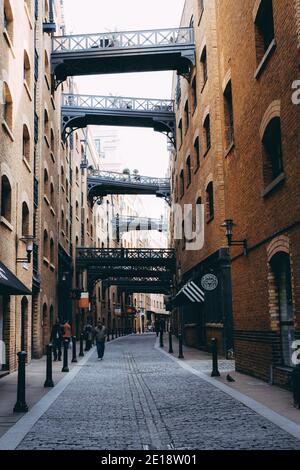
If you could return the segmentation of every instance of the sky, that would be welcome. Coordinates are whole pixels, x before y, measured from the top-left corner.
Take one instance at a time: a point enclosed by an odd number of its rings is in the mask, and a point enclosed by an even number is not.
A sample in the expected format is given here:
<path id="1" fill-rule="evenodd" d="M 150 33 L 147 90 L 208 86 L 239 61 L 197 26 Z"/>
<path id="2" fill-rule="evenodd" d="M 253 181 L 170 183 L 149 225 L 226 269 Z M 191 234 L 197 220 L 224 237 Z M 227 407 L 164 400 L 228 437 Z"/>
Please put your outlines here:
<path id="1" fill-rule="evenodd" d="M 83 0 L 64 0 L 64 7 L 66 28 L 67 34 L 95 33 L 99 32 L 169 28 L 179 26 L 185 0 Z M 79 92 L 85 94 L 114 95 L 120 96 L 170 99 L 173 72 L 152 72 L 148 73 L 76 77 L 76 82 L 79 88 Z M 169 154 L 167 150 L 167 140 L 165 136 L 150 129 L 130 128 L 118 128 L 120 140 L 120 152 L 123 160 L 128 168 L 133 169 L 137 168 L 142 175 L 164 177 L 168 167 Z M 150 215 L 156 216 L 163 208 L 164 201 L 156 201 L 151 198 L 147 198 L 147 205 Z"/>

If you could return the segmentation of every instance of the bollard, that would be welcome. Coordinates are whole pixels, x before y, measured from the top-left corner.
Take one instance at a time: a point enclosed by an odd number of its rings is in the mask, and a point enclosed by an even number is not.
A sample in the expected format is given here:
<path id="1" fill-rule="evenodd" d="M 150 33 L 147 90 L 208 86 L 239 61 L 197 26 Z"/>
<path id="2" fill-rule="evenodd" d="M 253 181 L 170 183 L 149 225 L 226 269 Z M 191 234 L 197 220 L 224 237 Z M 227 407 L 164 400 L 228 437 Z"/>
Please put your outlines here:
<path id="1" fill-rule="evenodd" d="M 179 353 L 178 357 L 179 359 L 183 359 L 184 358 L 183 351 L 183 339 L 182 334 L 181 332 L 178 336 L 179 346 Z"/>
<path id="2" fill-rule="evenodd" d="M 163 348 L 164 347 L 163 340 L 163 331 L 161 328 L 160 335 L 160 347 Z"/>
<path id="3" fill-rule="evenodd" d="M 76 338 L 74 335 L 72 338 L 72 363 L 77 363 L 77 359 L 76 344 Z"/>
<path id="4" fill-rule="evenodd" d="M 54 387 L 54 385 L 52 377 L 52 344 L 48 344 L 46 348 L 46 353 L 47 357 L 46 362 L 46 379 L 44 385 L 45 388 L 50 388 Z"/>
<path id="5" fill-rule="evenodd" d="M 292 388 L 294 401 L 294 406 L 299 409 L 300 409 L 300 364 L 298 364 L 294 369 L 291 375 Z"/>
<path id="6" fill-rule="evenodd" d="M 173 354 L 173 350 L 172 339 L 172 334 L 170 330 L 169 332 L 169 353 L 172 354 Z"/>
<path id="7" fill-rule="evenodd" d="M 64 350 L 63 355 L 63 365 L 62 372 L 69 372 L 68 361 L 68 352 L 69 342 L 66 338 L 63 343 Z"/>
<path id="8" fill-rule="evenodd" d="M 17 354 L 18 356 L 18 372 L 17 395 L 17 401 L 14 407 L 14 412 L 26 412 L 28 411 L 28 407 L 25 400 L 25 366 L 27 354 L 23 351 Z"/>
<path id="9" fill-rule="evenodd" d="M 213 363 L 212 365 L 213 369 L 212 370 L 211 377 L 219 377 L 220 375 L 218 368 L 218 357 L 217 340 L 216 338 L 212 338 L 211 343 L 212 355 L 212 359 Z"/>
<path id="10" fill-rule="evenodd" d="M 79 356 L 82 357 L 84 356 L 83 345 L 84 336 L 81 332 L 80 337 L 80 349 Z"/>

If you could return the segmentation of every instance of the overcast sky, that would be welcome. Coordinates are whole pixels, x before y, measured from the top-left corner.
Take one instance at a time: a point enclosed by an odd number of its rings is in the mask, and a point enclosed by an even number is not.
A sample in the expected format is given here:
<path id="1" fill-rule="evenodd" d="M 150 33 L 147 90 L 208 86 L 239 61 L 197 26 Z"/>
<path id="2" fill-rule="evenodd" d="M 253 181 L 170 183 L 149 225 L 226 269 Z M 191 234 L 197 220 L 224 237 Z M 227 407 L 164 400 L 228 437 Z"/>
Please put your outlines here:
<path id="1" fill-rule="evenodd" d="M 81 1 L 76 0 L 64 0 L 65 21 L 68 34 L 93 33 L 111 31 L 136 30 L 178 27 L 183 9 L 184 0 L 88 0 Z M 150 73 L 111 75 L 80 77 L 76 78 L 80 93 L 88 94 L 133 96 L 148 98 L 171 98 L 172 72 L 155 72 Z M 144 175 L 164 177 L 168 166 L 167 140 L 165 136 L 148 129 L 130 128 L 119 128 L 120 144 L 120 151 L 123 160 L 130 169 L 137 168 Z M 155 203 L 152 198 L 147 198 L 147 204 L 153 202 L 153 212 L 161 211 L 163 202 Z"/>

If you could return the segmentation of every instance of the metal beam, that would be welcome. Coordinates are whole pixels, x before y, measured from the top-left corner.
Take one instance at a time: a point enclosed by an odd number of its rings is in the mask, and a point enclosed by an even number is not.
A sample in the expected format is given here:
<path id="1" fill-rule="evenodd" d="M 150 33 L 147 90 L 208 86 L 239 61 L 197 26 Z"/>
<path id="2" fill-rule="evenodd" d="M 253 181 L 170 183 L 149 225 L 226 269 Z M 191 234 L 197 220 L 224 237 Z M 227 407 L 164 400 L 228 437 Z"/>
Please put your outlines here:
<path id="1" fill-rule="evenodd" d="M 51 60 L 53 72 L 58 83 L 62 82 L 69 76 L 96 74 L 140 72 L 168 70 L 174 70 L 183 75 L 188 74 L 195 63 L 195 41 L 193 28 L 178 28 L 172 29 L 132 31 L 61 36 L 54 36 L 52 40 L 52 51 Z"/>
<path id="2" fill-rule="evenodd" d="M 168 224 L 166 220 L 133 216 L 126 216 L 120 215 L 122 216 L 117 216 L 112 219 L 113 229 L 114 227 L 115 232 L 120 234 L 125 233 L 131 231 L 147 231 L 156 230 L 160 232 L 166 232 L 168 229 Z"/>
<path id="3" fill-rule="evenodd" d="M 142 98 L 123 97 L 113 96 L 104 96 L 69 94 L 62 94 L 62 137 L 64 141 L 75 129 L 86 127 L 89 124 L 96 125 L 123 126 L 136 127 L 145 127 L 152 128 L 158 132 L 164 133 L 175 146 L 175 128 L 176 124 L 174 100 L 162 100 Z"/>

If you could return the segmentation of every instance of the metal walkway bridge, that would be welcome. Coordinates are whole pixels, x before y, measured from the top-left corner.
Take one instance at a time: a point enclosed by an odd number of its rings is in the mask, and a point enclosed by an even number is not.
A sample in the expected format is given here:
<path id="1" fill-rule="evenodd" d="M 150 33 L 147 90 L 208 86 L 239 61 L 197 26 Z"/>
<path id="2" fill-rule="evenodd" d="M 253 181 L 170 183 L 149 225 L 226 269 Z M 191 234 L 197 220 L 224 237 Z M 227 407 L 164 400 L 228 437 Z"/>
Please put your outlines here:
<path id="1" fill-rule="evenodd" d="M 88 190 L 88 196 L 92 204 L 96 200 L 110 194 L 126 194 L 155 195 L 158 197 L 165 198 L 168 202 L 171 194 L 170 180 L 167 178 L 158 178 L 145 176 L 125 174 L 123 173 L 109 172 L 98 170 L 90 170 L 87 178 Z"/>
<path id="2" fill-rule="evenodd" d="M 179 74 L 185 75 L 189 73 L 192 65 L 195 65 L 195 44 L 193 28 L 178 28 L 174 29 L 131 31 L 61 36 L 54 36 L 52 40 L 52 53 L 51 58 L 52 68 L 57 84 L 65 80 L 69 76 L 139 72 L 170 70 L 177 70 Z"/>
<path id="3" fill-rule="evenodd" d="M 75 94 L 62 94 L 62 137 L 65 141 L 67 136 L 76 129 L 85 127 L 92 124 L 97 125 L 140 127 L 153 128 L 155 131 L 163 133 L 175 144 L 175 128 L 176 122 L 174 100 L 151 99 L 127 97 L 109 96 L 81 95 Z"/>
<path id="4" fill-rule="evenodd" d="M 112 219 L 113 229 L 114 227 L 115 232 L 120 234 L 132 231 L 153 231 L 155 230 L 161 232 L 166 232 L 168 229 L 168 224 L 166 220 L 162 219 L 158 219 L 142 217 L 132 216 L 126 216 L 120 215 L 122 216 L 117 216 Z"/>

